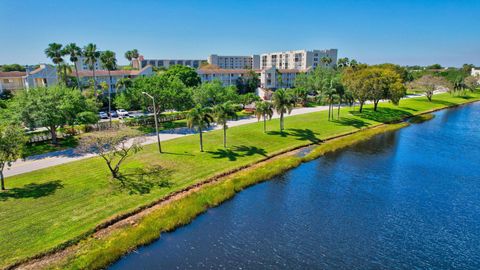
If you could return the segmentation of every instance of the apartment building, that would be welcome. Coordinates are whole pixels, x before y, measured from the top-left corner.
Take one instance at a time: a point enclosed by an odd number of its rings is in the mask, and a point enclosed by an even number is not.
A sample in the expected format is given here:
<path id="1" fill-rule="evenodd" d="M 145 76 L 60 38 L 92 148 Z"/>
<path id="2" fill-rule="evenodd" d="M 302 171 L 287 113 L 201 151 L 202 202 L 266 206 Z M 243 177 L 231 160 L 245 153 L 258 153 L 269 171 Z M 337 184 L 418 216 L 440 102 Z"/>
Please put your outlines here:
<path id="1" fill-rule="evenodd" d="M 111 89 L 115 92 L 117 91 L 116 87 L 116 83 L 121 79 L 126 78 L 130 78 L 132 79 L 141 76 L 151 76 L 154 74 L 152 66 L 148 65 L 140 70 L 114 70 L 109 73 L 112 77 L 111 85 Z M 110 81 L 109 74 L 107 70 L 96 70 L 95 75 L 97 84 L 99 85 L 103 82 L 110 86 Z M 93 77 L 93 71 L 89 70 L 84 70 L 78 72 L 79 77 L 82 84 L 85 85 L 89 84 Z"/>
<path id="2" fill-rule="evenodd" d="M 188 66 L 196 69 L 200 68 L 202 62 L 205 62 L 205 60 L 197 59 L 143 59 L 143 57 L 141 57 L 140 64 L 140 68 L 144 68 L 148 65 L 159 68 L 168 68 L 171 66 L 175 65 L 179 65 Z"/>
<path id="3" fill-rule="evenodd" d="M 226 69 L 260 69 L 260 55 L 244 56 L 222 56 L 213 54 L 208 57 L 208 63 L 212 65 L 218 66 L 219 68 Z"/>
<path id="4" fill-rule="evenodd" d="M 305 50 L 299 50 L 279 52 L 261 54 L 260 59 L 260 65 L 262 69 L 274 67 L 280 69 L 293 69 L 304 70 L 311 67 L 315 68 L 319 66 L 325 66 L 334 67 L 337 61 L 337 57 L 338 49 L 329 49 L 327 50 L 313 50 L 309 51 Z M 325 57 L 326 57 L 332 60 L 329 64 L 324 64 L 321 60 Z"/>
<path id="5" fill-rule="evenodd" d="M 244 76 L 247 76 L 251 69 L 200 69 L 196 71 L 201 79 L 202 83 L 209 82 L 217 80 L 221 82 L 225 86 L 236 85 L 238 79 Z M 259 74 L 259 71 L 254 71 L 258 74 Z"/>
<path id="6" fill-rule="evenodd" d="M 57 75 L 56 68 L 49 65 L 42 64 L 37 68 L 32 70 L 31 67 L 27 67 L 25 72 L 11 71 L 13 72 L 0 72 L 0 94 L 5 90 L 14 91 L 31 88 L 38 87 L 45 87 L 56 84 L 58 80 Z"/>
<path id="7" fill-rule="evenodd" d="M 90 70 L 90 68 L 89 64 L 86 63 L 86 57 L 82 56 L 80 56 L 79 58 L 78 56 L 78 60 L 75 64 L 78 70 L 79 71 L 83 71 Z M 95 69 L 96 70 L 101 70 L 105 69 L 102 64 L 99 57 L 98 59 L 97 57 L 95 64 L 94 63 Z"/>

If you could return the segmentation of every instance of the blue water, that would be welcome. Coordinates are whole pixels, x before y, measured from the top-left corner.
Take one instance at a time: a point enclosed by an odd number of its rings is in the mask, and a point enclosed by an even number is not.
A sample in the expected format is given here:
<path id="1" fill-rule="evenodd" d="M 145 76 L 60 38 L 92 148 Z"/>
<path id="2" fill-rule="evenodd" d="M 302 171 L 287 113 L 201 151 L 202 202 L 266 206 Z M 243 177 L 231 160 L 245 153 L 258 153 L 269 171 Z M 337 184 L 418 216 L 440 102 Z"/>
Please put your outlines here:
<path id="1" fill-rule="evenodd" d="M 480 103 L 438 112 L 433 120 L 379 136 L 304 164 L 272 180 L 249 188 L 217 208 L 211 209 L 188 225 L 173 232 L 163 234 L 159 240 L 128 255 L 113 265 L 110 269 L 480 269 Z"/>

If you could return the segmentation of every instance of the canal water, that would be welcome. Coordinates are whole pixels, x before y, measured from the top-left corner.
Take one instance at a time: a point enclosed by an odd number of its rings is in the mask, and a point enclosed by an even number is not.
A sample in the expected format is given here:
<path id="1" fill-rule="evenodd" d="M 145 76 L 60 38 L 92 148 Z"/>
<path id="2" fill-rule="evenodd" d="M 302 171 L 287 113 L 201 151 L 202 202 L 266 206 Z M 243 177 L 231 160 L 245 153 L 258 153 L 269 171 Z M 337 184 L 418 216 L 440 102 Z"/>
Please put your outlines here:
<path id="1" fill-rule="evenodd" d="M 393 132 L 380 135 L 370 140 L 306 163 L 278 177 L 247 189 L 230 200 L 198 217 L 192 223 L 173 232 L 163 234 L 159 240 L 128 255 L 113 265 L 110 269 L 480 269 L 480 102 L 435 113 L 434 119 Z"/>

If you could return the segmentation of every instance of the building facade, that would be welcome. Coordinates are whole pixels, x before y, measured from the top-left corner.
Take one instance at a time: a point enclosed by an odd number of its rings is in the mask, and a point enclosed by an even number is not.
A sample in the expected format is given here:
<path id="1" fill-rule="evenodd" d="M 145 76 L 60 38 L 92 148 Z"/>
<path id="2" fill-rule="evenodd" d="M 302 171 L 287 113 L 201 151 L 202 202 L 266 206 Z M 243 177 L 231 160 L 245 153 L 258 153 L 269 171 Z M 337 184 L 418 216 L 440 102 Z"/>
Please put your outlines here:
<path id="1" fill-rule="evenodd" d="M 154 73 L 152 68 L 153 67 L 149 65 L 139 70 L 116 70 L 110 71 L 110 76 L 112 77 L 111 84 L 111 89 L 115 92 L 117 92 L 116 85 L 119 80 L 124 78 L 128 78 L 132 79 L 137 77 L 146 76 L 152 76 Z M 109 74 L 107 70 L 96 70 L 95 74 L 97 85 L 99 85 L 104 81 L 110 88 L 110 81 Z M 83 85 L 88 85 L 94 77 L 93 76 L 93 72 L 89 70 L 85 70 L 83 71 L 79 71 L 78 73 L 80 80 Z"/>
<path id="2" fill-rule="evenodd" d="M 14 91 L 38 87 L 45 87 L 56 84 L 58 80 L 56 68 L 49 65 L 41 64 L 39 67 L 33 70 L 29 67 L 26 68 L 26 72 L 20 72 L 16 71 L 8 72 L 0 72 L 0 93 L 6 90 L 10 91 Z"/>
<path id="3" fill-rule="evenodd" d="M 78 60 L 75 64 L 78 70 L 79 71 L 83 71 L 90 70 L 90 68 L 89 64 L 86 63 L 86 57 L 81 56 L 77 58 L 79 59 Z M 100 70 L 104 69 L 104 68 L 100 60 L 100 58 L 97 58 L 95 64 L 94 63 L 95 69 L 96 70 Z"/>
<path id="4" fill-rule="evenodd" d="M 260 54 L 260 66 L 262 69 L 274 67 L 280 69 L 292 69 L 305 70 L 310 67 L 315 68 L 319 66 L 335 67 L 337 60 L 338 49 L 329 49 L 327 50 L 314 50 L 310 51 L 304 50 L 300 50 L 279 52 Z M 332 61 L 328 64 L 323 63 L 322 60 L 324 57 L 328 58 Z"/>
<path id="5" fill-rule="evenodd" d="M 208 62 L 209 64 L 217 66 L 222 69 L 260 69 L 260 55 L 244 56 L 221 56 L 213 54 L 208 57 Z"/>
<path id="6" fill-rule="evenodd" d="M 188 66 L 196 69 L 200 68 L 202 62 L 205 62 L 205 60 L 195 59 L 143 59 L 139 61 L 140 63 L 140 67 L 143 68 L 147 66 L 148 65 L 159 68 L 168 68 L 171 66 L 175 65 L 179 65 Z"/>

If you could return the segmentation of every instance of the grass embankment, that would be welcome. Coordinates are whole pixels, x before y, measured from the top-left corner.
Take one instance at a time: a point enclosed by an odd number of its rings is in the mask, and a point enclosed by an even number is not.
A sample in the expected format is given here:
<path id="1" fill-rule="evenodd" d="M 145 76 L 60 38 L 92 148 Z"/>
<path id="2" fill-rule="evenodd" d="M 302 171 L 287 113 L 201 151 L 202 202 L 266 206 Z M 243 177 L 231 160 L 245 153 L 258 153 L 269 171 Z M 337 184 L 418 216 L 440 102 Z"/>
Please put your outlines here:
<path id="1" fill-rule="evenodd" d="M 417 124 L 425 122 L 434 118 L 436 116 L 433 114 L 427 113 L 429 114 L 424 114 L 415 116 L 410 119 L 409 122 L 412 123 Z"/>
<path id="2" fill-rule="evenodd" d="M 204 134 L 205 153 L 199 152 L 198 136 L 188 136 L 162 143 L 166 153 L 158 155 L 155 144 L 150 145 L 126 162 L 123 172 L 133 178 L 128 190 L 120 190 L 111 183 L 105 164 L 98 158 L 92 158 L 7 178 L 6 183 L 9 191 L 0 193 L 0 238 L 2 242 L 0 249 L 0 266 L 5 266 L 28 258 L 40 253 L 54 250 L 91 234 L 98 225 L 116 216 L 123 215 L 163 198 L 167 195 L 203 181 L 208 178 L 254 163 L 281 152 L 318 142 L 336 136 L 394 121 L 428 111 L 442 108 L 480 99 L 480 94 L 476 93 L 467 98 L 452 96 L 445 94 L 435 96 L 433 102 L 428 102 L 425 97 L 401 101 L 401 105 L 397 107 L 387 104 L 381 104 L 378 112 L 373 112 L 370 106 L 366 107 L 363 113 L 351 112 L 351 108 L 343 108 L 340 119 L 333 121 L 327 121 L 327 111 L 289 117 L 285 121 L 287 129 L 283 134 L 278 132 L 278 120 L 268 121 L 268 131 L 265 135 L 262 130 L 263 123 L 256 123 L 228 129 L 228 150 L 222 147 L 222 131 L 215 131 Z M 162 176 L 148 177 L 148 171 L 139 171 L 138 168 L 147 168 L 158 165 L 165 169 Z M 265 170 L 272 170 L 272 164 Z"/>

